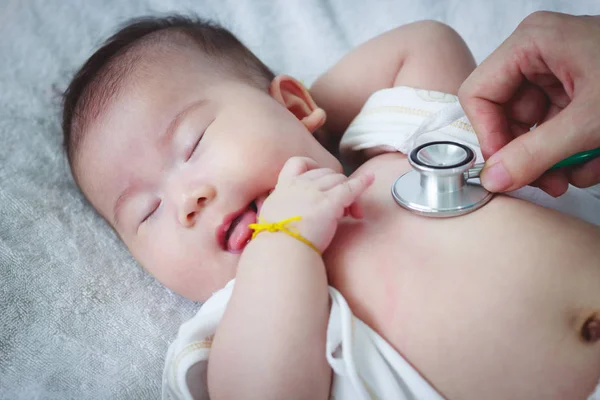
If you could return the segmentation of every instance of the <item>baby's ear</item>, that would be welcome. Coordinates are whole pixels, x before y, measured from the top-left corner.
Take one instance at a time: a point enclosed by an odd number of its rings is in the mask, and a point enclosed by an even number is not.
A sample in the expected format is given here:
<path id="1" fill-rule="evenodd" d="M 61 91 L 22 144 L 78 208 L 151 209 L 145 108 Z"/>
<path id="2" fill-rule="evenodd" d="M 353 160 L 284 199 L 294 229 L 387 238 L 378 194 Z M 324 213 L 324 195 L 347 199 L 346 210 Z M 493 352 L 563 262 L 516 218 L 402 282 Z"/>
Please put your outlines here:
<path id="1" fill-rule="evenodd" d="M 270 95 L 284 106 L 302 122 L 310 132 L 314 133 L 319 128 L 324 125 L 326 118 L 325 111 L 317 106 L 307 89 L 298 80 L 286 75 L 278 75 L 272 81 L 269 89 Z"/>

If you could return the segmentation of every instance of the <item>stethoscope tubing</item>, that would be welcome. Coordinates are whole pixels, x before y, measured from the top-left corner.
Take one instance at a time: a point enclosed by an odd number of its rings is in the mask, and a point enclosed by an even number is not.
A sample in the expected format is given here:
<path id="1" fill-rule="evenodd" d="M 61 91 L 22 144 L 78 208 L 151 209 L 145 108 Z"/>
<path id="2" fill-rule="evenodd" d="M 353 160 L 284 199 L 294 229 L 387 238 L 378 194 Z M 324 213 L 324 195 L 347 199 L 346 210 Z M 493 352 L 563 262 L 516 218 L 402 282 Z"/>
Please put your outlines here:
<path id="1" fill-rule="evenodd" d="M 550 170 L 553 170 L 564 167 L 578 165 L 585 163 L 595 158 L 600 156 L 600 147 L 595 149 L 587 151 L 580 152 L 573 155 L 559 162 L 550 168 Z"/>

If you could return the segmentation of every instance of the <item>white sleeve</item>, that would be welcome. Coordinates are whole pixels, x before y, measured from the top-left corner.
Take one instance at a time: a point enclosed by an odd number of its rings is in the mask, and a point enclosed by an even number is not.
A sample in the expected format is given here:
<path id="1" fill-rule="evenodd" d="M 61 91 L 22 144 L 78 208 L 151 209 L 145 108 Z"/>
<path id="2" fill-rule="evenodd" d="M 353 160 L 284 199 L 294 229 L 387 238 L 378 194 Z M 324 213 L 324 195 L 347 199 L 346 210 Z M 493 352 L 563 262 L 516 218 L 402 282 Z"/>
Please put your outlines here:
<path id="1" fill-rule="evenodd" d="M 169 347 L 166 357 L 162 382 L 162 400 L 168 400 L 182 399 L 189 400 L 209 400 L 206 374 L 210 350 L 213 337 L 231 296 L 234 281 L 232 280 L 221 290 L 217 292 L 208 300 L 202 306 L 195 316 L 181 325 L 175 340 Z M 199 391 L 192 394 L 186 380 L 187 374 L 190 368 L 199 363 L 205 363 L 199 369 L 203 375 L 196 378 L 198 384 L 193 386 Z"/>

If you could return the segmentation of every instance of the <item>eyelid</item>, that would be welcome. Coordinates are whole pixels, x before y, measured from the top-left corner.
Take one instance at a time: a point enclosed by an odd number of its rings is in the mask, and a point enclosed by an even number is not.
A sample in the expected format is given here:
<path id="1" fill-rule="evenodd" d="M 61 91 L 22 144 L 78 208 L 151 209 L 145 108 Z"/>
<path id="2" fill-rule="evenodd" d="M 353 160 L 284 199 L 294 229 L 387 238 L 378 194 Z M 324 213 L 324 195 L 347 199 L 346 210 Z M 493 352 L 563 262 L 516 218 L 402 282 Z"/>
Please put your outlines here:
<path id="1" fill-rule="evenodd" d="M 200 142 L 204 136 L 206 132 L 206 131 L 214 121 L 214 119 L 208 123 L 204 130 L 199 136 L 192 149 L 189 155 L 187 156 L 185 162 L 189 161 L 195 152 Z"/>
<path id="2" fill-rule="evenodd" d="M 144 217 L 140 223 L 140 225 L 141 225 L 147 221 L 158 209 L 162 203 L 162 200 L 159 200 L 156 205 L 157 206 L 153 207 L 151 211 Z"/>
<path id="3" fill-rule="evenodd" d="M 201 140 L 204 135 L 204 131 L 198 138 L 197 140 L 191 149 L 191 151 L 188 156 L 187 155 L 185 162 L 189 161 L 195 152 Z"/>

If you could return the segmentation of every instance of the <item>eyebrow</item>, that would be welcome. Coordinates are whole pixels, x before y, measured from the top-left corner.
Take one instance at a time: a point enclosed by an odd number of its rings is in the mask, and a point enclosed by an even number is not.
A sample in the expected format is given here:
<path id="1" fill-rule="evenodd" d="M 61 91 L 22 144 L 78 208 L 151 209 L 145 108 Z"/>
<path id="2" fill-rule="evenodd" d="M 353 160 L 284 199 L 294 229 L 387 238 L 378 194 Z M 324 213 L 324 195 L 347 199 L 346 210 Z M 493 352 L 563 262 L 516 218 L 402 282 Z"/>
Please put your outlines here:
<path id="1" fill-rule="evenodd" d="M 200 99 L 186 105 L 182 111 L 181 111 L 172 119 L 167 128 L 159 138 L 160 142 L 165 144 L 170 142 L 181 123 L 190 112 L 203 105 L 207 102 L 207 99 Z M 119 217 L 120 211 L 124 204 L 132 197 L 140 191 L 139 185 L 131 185 L 124 189 L 118 197 L 113 208 L 113 222 L 115 226 L 119 226 Z"/>

